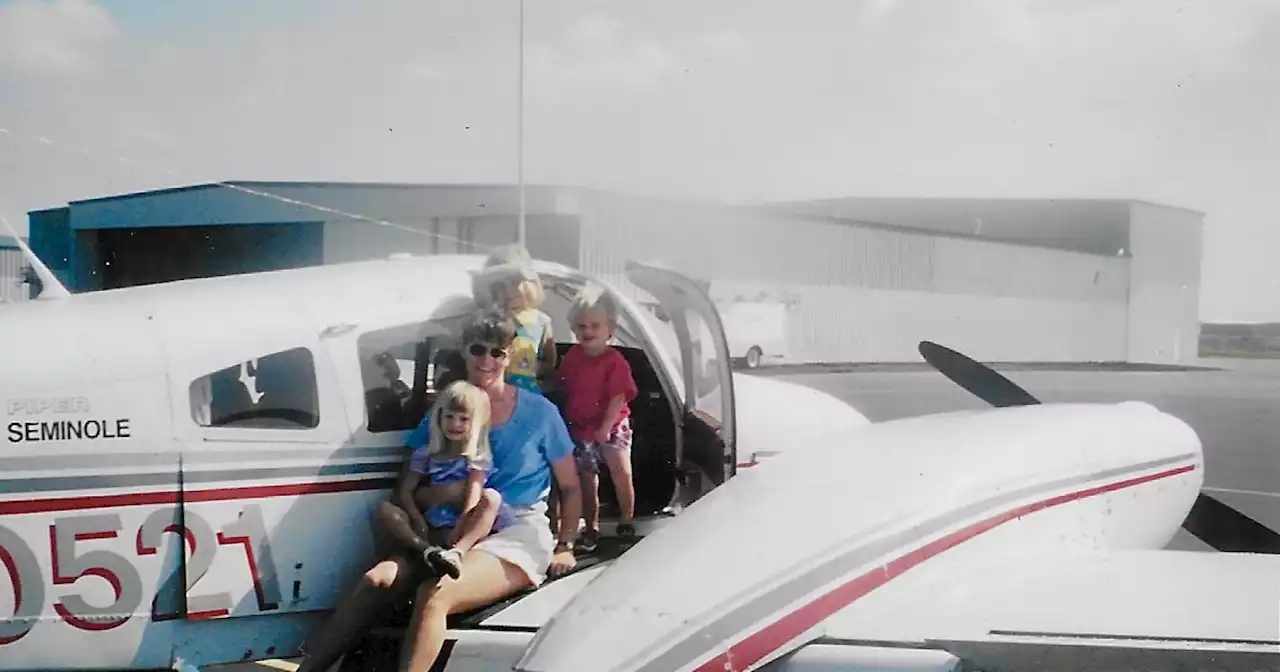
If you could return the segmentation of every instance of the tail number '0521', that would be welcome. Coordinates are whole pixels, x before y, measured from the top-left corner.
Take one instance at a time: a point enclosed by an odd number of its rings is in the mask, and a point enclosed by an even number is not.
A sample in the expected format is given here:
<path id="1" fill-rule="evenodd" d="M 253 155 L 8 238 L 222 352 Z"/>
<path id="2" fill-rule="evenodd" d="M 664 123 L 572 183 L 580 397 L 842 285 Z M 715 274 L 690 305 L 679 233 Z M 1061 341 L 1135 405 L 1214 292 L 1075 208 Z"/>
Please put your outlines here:
<path id="1" fill-rule="evenodd" d="M 212 618 L 229 614 L 232 602 L 230 592 L 193 596 L 188 594 L 210 569 L 219 546 L 241 545 L 250 572 L 260 612 L 277 609 L 281 601 L 278 581 L 260 510 L 257 505 L 248 505 L 237 520 L 215 535 L 208 523 L 190 510 L 159 509 L 147 517 L 136 533 L 137 556 L 157 555 L 164 533 L 181 535 L 188 553 L 184 571 L 176 565 L 160 586 L 151 605 L 152 620 Z M 114 629 L 127 622 L 142 604 L 143 590 L 140 572 L 125 556 L 110 550 L 92 548 L 89 544 L 117 538 L 123 528 L 118 514 L 105 513 L 55 519 L 49 530 L 52 584 L 70 586 L 87 577 L 97 577 L 109 583 L 115 596 L 113 603 L 98 608 L 76 593 L 65 594 L 52 605 L 60 618 L 77 629 L 99 631 Z M 0 618 L 0 646 L 18 641 L 35 627 L 45 604 L 45 584 L 40 578 L 40 565 L 28 542 L 11 530 L 0 525 L 0 563 L 13 586 L 14 610 L 12 618 Z"/>
<path id="2" fill-rule="evenodd" d="M 0 619 L 0 646 L 16 642 L 27 634 L 38 622 L 45 600 L 43 581 L 39 580 L 40 568 L 36 557 L 24 540 L 11 530 L 0 526 L 0 562 L 7 571 L 12 587 L 14 598 L 14 613 L 12 618 Z"/>

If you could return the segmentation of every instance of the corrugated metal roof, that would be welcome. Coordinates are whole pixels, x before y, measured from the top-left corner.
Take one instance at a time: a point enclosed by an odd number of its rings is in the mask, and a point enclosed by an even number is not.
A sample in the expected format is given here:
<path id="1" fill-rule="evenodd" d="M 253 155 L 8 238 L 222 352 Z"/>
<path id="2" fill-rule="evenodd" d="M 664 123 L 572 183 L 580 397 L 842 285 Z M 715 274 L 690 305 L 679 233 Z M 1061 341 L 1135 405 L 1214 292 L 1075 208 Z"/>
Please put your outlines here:
<path id="1" fill-rule="evenodd" d="M 439 189 L 492 190 L 514 190 L 517 185 L 498 183 L 411 183 L 389 182 L 337 182 L 315 181 L 260 181 L 232 180 L 230 181 L 206 183 L 113 195 L 70 201 L 69 205 L 74 205 L 159 196 L 196 191 L 239 186 L 250 189 L 291 188 L 312 188 L 316 187 L 350 189 L 430 190 Z M 563 188 L 552 185 L 525 184 L 526 194 L 553 192 Z"/>

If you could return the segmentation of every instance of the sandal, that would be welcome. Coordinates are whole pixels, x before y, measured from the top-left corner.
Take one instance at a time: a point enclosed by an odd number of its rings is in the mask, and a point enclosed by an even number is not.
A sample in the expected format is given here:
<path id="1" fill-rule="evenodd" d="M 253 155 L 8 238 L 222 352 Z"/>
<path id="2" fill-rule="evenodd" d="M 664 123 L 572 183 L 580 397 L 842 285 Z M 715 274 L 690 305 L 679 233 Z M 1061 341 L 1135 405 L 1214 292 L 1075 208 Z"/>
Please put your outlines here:
<path id="1" fill-rule="evenodd" d="M 594 552 L 597 548 L 598 540 L 598 531 L 589 529 L 584 531 L 578 538 L 574 545 L 576 548 L 588 553 Z"/>
<path id="2" fill-rule="evenodd" d="M 462 553 L 452 548 L 441 549 L 437 548 L 431 548 L 424 553 L 424 558 L 431 569 L 441 576 L 446 575 L 455 580 L 460 577 L 461 569 Z"/>

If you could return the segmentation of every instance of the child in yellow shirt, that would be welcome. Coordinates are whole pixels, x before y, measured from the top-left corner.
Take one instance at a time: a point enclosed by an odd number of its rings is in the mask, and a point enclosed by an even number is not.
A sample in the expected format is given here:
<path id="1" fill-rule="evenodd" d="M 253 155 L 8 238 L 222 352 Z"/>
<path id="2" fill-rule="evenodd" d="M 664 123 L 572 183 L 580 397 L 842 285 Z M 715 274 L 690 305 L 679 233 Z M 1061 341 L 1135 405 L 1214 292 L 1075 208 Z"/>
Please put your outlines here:
<path id="1" fill-rule="evenodd" d="M 484 269 L 476 276 L 473 292 L 478 305 L 496 307 L 510 314 L 517 326 L 516 338 L 512 344 L 507 374 L 508 382 L 524 389 L 539 393 L 543 392 L 541 382 L 555 370 L 558 360 L 550 316 L 540 310 L 544 297 L 542 284 L 532 266 L 532 260 L 527 250 L 520 245 L 509 245 L 494 250 L 486 260 Z"/>

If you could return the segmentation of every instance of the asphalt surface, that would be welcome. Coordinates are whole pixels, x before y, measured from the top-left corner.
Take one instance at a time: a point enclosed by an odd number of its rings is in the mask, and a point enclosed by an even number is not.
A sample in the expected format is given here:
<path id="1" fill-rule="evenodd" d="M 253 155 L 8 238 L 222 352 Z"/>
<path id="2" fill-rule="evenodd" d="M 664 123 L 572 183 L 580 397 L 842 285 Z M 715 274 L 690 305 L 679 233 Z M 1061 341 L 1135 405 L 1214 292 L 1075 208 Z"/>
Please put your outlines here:
<path id="1" fill-rule="evenodd" d="M 1205 490 L 1271 528 L 1280 530 L 1280 361 L 1203 361 L 1203 365 L 1225 367 L 1154 371 L 1083 370 L 1075 364 L 1068 370 L 1028 369 L 1020 366 L 992 367 L 1044 402 L 1142 400 L 1181 418 L 1197 431 L 1204 446 L 1206 466 Z M 952 410 L 987 408 L 985 404 L 936 372 L 913 370 L 885 371 L 870 367 L 830 373 L 810 373 L 784 368 L 759 373 L 811 386 L 848 402 L 874 422 Z M 1184 550 L 1210 550 L 1201 542 L 1183 531 L 1169 547 Z"/>

